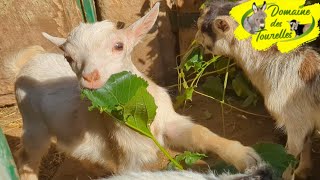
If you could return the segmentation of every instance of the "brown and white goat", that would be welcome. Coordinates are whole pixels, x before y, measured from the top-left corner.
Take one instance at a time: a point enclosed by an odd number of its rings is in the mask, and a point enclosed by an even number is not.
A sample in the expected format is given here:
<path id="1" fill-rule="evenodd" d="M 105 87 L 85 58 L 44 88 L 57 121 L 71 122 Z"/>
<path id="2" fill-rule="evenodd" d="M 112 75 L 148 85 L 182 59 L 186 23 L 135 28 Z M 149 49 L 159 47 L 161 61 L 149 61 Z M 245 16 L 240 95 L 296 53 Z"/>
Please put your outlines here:
<path id="1" fill-rule="evenodd" d="M 226 139 L 215 134 L 203 126 L 194 124 L 189 117 L 179 115 L 174 111 L 170 97 L 164 88 L 157 85 L 138 71 L 131 61 L 130 55 L 133 48 L 153 26 L 157 18 L 159 10 L 159 2 L 150 10 L 150 12 L 127 28 L 118 30 L 110 21 L 104 21 L 91 24 L 81 24 L 72 31 L 67 39 L 54 37 L 44 33 L 45 37 L 58 46 L 64 51 L 64 55 L 42 52 L 40 47 L 33 47 L 19 53 L 16 58 L 8 62 L 6 71 L 9 75 L 11 70 L 16 76 L 15 91 L 19 109 L 22 115 L 23 121 L 22 147 L 17 156 L 17 166 L 22 180 L 37 179 L 38 168 L 42 157 L 48 150 L 52 138 L 56 139 L 58 148 L 79 160 L 87 160 L 104 166 L 117 173 L 136 170 L 140 170 L 144 164 L 157 160 L 158 149 L 152 141 L 122 124 L 116 123 L 110 118 L 96 111 L 88 112 L 89 102 L 80 99 L 80 88 L 96 89 L 101 87 L 112 74 L 124 71 L 129 71 L 147 80 L 149 84 L 148 91 L 154 97 L 157 108 L 156 116 L 151 126 L 151 131 L 162 145 L 197 151 L 217 154 L 226 161 L 234 165 L 237 169 L 242 170 L 259 162 L 260 158 L 252 148 L 243 146 L 240 142 Z"/>
<path id="2" fill-rule="evenodd" d="M 287 134 L 287 152 L 297 157 L 300 155 L 300 162 L 298 167 L 295 171 L 296 175 L 302 178 L 307 177 L 312 166 L 310 154 L 311 152 L 311 136 L 315 130 L 320 128 L 320 57 L 317 52 L 308 47 L 300 47 L 290 53 L 284 54 L 279 51 L 275 46 L 266 51 L 258 51 L 253 48 L 251 44 L 251 39 L 239 41 L 234 37 L 234 32 L 238 25 L 229 15 L 229 11 L 237 4 L 229 2 L 216 2 L 208 5 L 203 12 L 198 21 L 198 30 L 196 38 L 206 49 L 217 55 L 222 55 L 234 58 L 237 64 L 241 67 L 253 84 L 261 93 L 264 99 L 265 105 L 268 110 L 275 119 L 278 128 L 283 128 Z M 292 176 L 292 168 L 288 168 L 283 177 L 289 180 Z"/>

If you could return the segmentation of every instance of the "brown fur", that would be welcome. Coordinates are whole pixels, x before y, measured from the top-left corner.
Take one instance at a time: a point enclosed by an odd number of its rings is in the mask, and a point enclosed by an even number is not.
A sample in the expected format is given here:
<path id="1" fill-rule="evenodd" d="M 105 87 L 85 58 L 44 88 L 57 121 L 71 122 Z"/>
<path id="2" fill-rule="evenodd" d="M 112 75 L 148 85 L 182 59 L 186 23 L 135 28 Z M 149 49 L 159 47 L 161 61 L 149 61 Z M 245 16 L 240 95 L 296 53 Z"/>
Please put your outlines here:
<path id="1" fill-rule="evenodd" d="M 310 51 L 306 51 L 304 55 L 305 57 L 302 63 L 301 64 L 299 71 L 299 75 L 302 80 L 307 83 L 312 82 L 319 73 L 320 68 L 320 62 L 315 53 L 316 52 Z"/>
<path id="2" fill-rule="evenodd" d="M 260 92 L 263 96 L 265 105 L 269 112 L 276 120 L 277 127 L 283 129 L 288 135 L 286 148 L 288 153 L 300 159 L 299 167 L 295 171 L 290 167 L 283 173 L 283 178 L 287 180 L 291 180 L 294 171 L 295 176 L 306 178 L 312 166 L 310 155 L 311 152 L 306 141 L 316 129 L 319 130 L 320 126 L 320 102 L 320 98 L 319 94 L 320 90 L 320 55 L 309 47 L 300 47 L 288 53 L 281 53 L 275 45 L 265 51 L 258 51 L 253 48 L 250 39 L 238 41 L 234 36 L 234 31 L 240 25 L 232 19 L 229 15 L 223 16 L 214 16 L 218 11 L 211 7 L 206 7 L 211 10 L 211 15 L 207 13 L 202 14 L 198 21 L 198 31 L 196 35 L 197 41 L 205 47 L 209 45 L 213 50 L 207 49 L 215 55 L 221 55 L 233 58 L 240 67 L 241 67 L 252 83 Z M 218 26 L 212 27 L 211 34 L 202 31 L 203 24 L 219 24 L 224 21 L 231 28 L 225 31 L 223 26 Z M 219 1 L 220 4 L 228 4 L 223 2 Z"/>

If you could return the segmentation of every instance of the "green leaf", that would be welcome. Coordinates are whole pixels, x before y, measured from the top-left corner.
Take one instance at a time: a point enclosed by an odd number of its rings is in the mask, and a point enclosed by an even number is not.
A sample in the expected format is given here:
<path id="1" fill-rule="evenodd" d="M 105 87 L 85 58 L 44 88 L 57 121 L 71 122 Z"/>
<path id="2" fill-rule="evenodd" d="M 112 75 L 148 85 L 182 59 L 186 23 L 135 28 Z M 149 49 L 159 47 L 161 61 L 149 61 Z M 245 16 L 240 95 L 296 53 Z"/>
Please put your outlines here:
<path id="1" fill-rule="evenodd" d="M 91 109 L 96 108 L 99 110 L 107 113 L 115 119 L 120 122 L 125 124 L 134 130 L 149 138 L 153 140 L 156 145 L 170 160 L 178 169 L 182 170 L 183 168 L 180 164 L 175 161 L 170 155 L 160 144 L 152 134 L 150 130 L 150 126 L 156 114 L 157 107 L 152 96 L 148 93 L 147 89 L 148 83 L 143 79 L 129 72 L 124 71 L 119 73 L 118 73 L 111 76 L 103 87 L 97 90 L 82 90 L 82 97 L 86 97 L 92 102 L 92 106 L 88 108 Z"/>
<path id="2" fill-rule="evenodd" d="M 241 106 L 243 107 L 247 107 L 251 105 L 251 104 L 256 105 L 257 101 L 257 96 L 253 95 L 249 95 L 242 104 Z"/>
<path id="3" fill-rule="evenodd" d="M 279 177 L 281 177 L 282 174 L 285 170 L 290 164 L 293 165 L 294 168 L 297 163 L 297 160 L 292 155 L 288 154 L 287 154 L 286 150 L 283 146 L 279 144 L 265 143 L 262 143 L 252 146 L 261 157 L 264 160 L 272 166 L 274 170 L 275 175 Z"/>
<path id="4" fill-rule="evenodd" d="M 184 151 L 184 152 L 185 153 L 176 155 L 174 159 L 178 162 L 180 163 L 183 162 L 189 167 L 193 165 L 195 162 L 204 158 L 207 157 L 205 154 L 196 153 L 188 151 Z M 168 162 L 167 169 L 170 170 L 174 170 L 176 169 L 175 165 L 171 162 L 169 164 Z"/>
<path id="5" fill-rule="evenodd" d="M 184 68 L 185 68 L 187 72 L 188 71 L 192 68 L 197 72 L 201 69 L 203 63 L 203 59 L 201 49 L 198 47 L 195 48 L 193 48 L 189 56 L 188 55 L 185 61 Z"/>
<path id="6" fill-rule="evenodd" d="M 174 108 L 178 108 L 179 107 L 187 100 L 188 100 L 192 101 L 193 91 L 194 93 L 194 88 L 190 87 L 186 88 L 182 94 L 176 97 L 176 102 L 174 104 Z"/>
<path id="7" fill-rule="evenodd" d="M 180 65 L 177 67 L 180 69 L 182 69 L 185 65 L 188 60 L 193 56 L 194 56 L 195 51 L 200 48 L 200 44 L 195 40 L 193 40 L 193 41 L 189 47 L 188 48 L 187 52 L 183 55 Z"/>
<path id="8" fill-rule="evenodd" d="M 223 99 L 222 98 L 223 92 L 223 85 L 221 79 L 217 76 L 210 76 L 208 77 L 207 77 L 205 82 L 203 83 L 202 88 L 207 94 L 219 100 Z"/>
<path id="9" fill-rule="evenodd" d="M 188 100 L 192 101 L 192 97 L 194 90 L 194 88 L 192 87 L 190 87 L 186 89 L 185 92 L 185 99 Z"/>
<path id="10" fill-rule="evenodd" d="M 292 164 L 294 168 L 297 163 L 297 161 L 292 155 L 288 154 L 283 146 L 279 144 L 269 143 L 259 143 L 253 146 L 255 150 L 265 162 L 269 164 L 273 170 L 275 176 L 280 179 L 284 171 L 290 164 Z M 237 173 L 237 171 L 235 167 L 224 162 L 224 161 L 220 160 L 211 167 L 211 168 L 218 173 L 222 173 L 227 171 L 231 173 Z"/>
<path id="11" fill-rule="evenodd" d="M 232 86 L 235 92 L 239 97 L 246 98 L 246 99 L 241 106 L 246 107 L 252 104 L 256 104 L 258 97 L 256 93 L 251 90 L 251 87 L 249 81 L 241 74 L 243 73 L 239 73 L 233 80 L 232 82 Z"/>
<path id="12" fill-rule="evenodd" d="M 124 111 L 125 123 L 131 127 L 135 129 L 137 129 L 144 134 L 149 136 L 149 137 L 153 136 L 149 128 L 156 114 L 156 105 L 155 105 L 153 97 L 147 92 L 146 88 L 140 87 L 142 88 L 139 88 L 135 96 L 131 99 L 127 103 L 124 107 Z"/>
<path id="13" fill-rule="evenodd" d="M 191 166 L 196 162 L 199 160 L 204 159 L 202 158 L 208 157 L 204 154 L 196 153 L 192 153 L 187 151 L 187 153 L 185 152 L 186 153 L 185 157 L 184 161 L 185 160 L 186 165 Z"/>
<path id="14" fill-rule="evenodd" d="M 237 96 L 245 98 L 254 93 L 251 91 L 248 83 L 245 79 L 241 73 L 239 73 L 232 82 L 232 86 L 237 95 Z"/>
<path id="15" fill-rule="evenodd" d="M 82 90 L 82 94 L 88 98 L 92 103 L 91 109 L 95 108 L 108 113 L 110 115 L 116 119 L 148 137 L 152 136 L 149 127 L 155 116 L 157 107 L 152 96 L 147 92 L 147 88 L 148 84 L 145 80 L 129 72 L 123 72 L 112 75 L 103 87 L 97 90 L 90 90 L 86 89 Z"/>

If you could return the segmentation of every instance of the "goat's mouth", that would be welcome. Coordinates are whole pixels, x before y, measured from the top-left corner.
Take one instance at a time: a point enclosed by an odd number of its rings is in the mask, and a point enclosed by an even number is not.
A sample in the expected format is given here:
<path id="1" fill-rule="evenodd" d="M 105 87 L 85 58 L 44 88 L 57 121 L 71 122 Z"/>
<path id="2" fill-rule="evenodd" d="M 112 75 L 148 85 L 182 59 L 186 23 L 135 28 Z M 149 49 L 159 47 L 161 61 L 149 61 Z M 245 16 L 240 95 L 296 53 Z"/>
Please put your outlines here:
<path id="1" fill-rule="evenodd" d="M 80 83 L 80 87 L 83 89 L 96 90 L 100 88 L 104 85 L 104 83 L 100 81 L 90 82 L 85 81 L 81 81 Z"/>

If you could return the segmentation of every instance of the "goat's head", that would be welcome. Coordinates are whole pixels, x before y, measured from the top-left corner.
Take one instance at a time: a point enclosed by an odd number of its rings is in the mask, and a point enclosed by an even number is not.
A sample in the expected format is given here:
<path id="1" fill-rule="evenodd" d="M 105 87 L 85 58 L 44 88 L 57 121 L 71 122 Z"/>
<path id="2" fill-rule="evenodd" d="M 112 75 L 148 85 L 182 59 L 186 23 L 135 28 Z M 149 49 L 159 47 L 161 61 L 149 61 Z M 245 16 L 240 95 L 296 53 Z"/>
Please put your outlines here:
<path id="1" fill-rule="evenodd" d="M 296 20 L 293 20 L 289 21 L 290 26 L 290 30 L 294 31 L 298 30 L 299 22 Z"/>
<path id="2" fill-rule="evenodd" d="M 252 19 L 253 17 L 253 21 L 256 27 L 259 27 L 259 29 L 264 29 L 265 27 L 265 19 L 267 15 L 266 14 L 264 11 L 265 11 L 267 6 L 266 5 L 266 1 L 264 1 L 264 3 L 261 8 L 257 7 L 255 3 L 254 4 L 253 2 L 252 9 L 254 13 L 251 17 Z"/>
<path id="3" fill-rule="evenodd" d="M 238 25 L 230 16 L 218 16 L 213 19 L 207 25 L 209 29 L 204 30 L 203 27 L 205 22 L 203 22 L 203 18 L 201 17 L 199 18 L 198 23 L 198 29 L 199 29 L 196 35 L 196 41 L 200 43 L 206 50 L 216 55 L 225 55 L 227 56 L 231 54 L 231 48 L 235 45 L 233 44 L 237 41 L 234 36 L 234 31 Z"/>
<path id="4" fill-rule="evenodd" d="M 82 87 L 92 89 L 96 89 L 102 87 L 112 74 L 120 72 L 125 70 L 130 71 L 134 69 L 130 54 L 134 47 L 149 31 L 153 26 L 157 18 L 159 11 L 159 3 L 156 3 L 154 7 L 143 17 L 125 29 L 117 29 L 115 25 L 108 21 L 104 21 L 91 24 L 81 24 L 72 31 L 66 39 L 52 36 L 45 33 L 42 34 L 53 43 L 61 48 L 64 52 L 66 60 L 67 60 L 76 74 Z"/>

